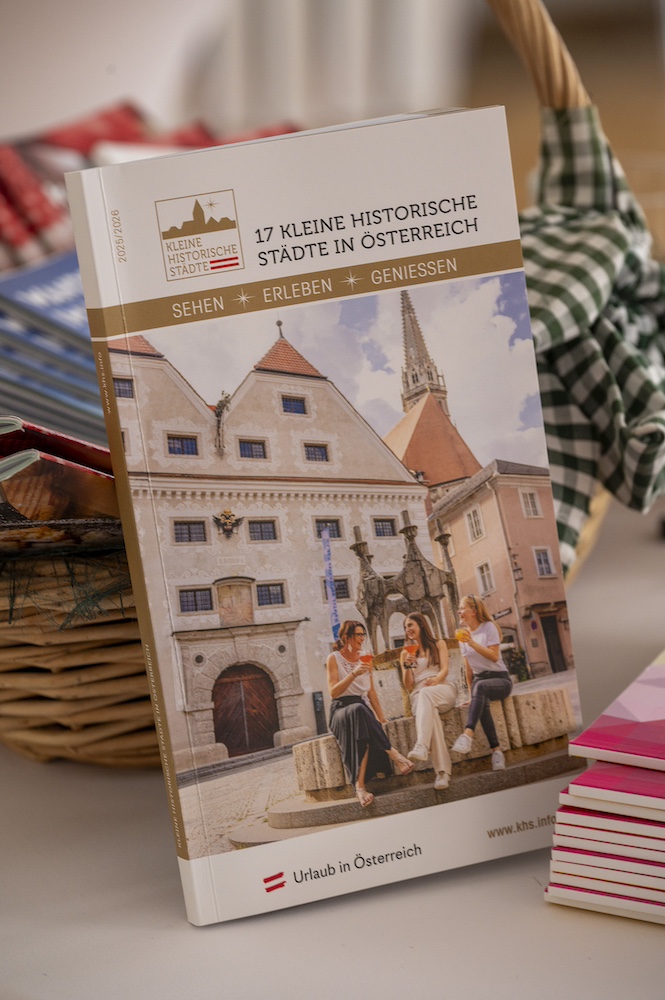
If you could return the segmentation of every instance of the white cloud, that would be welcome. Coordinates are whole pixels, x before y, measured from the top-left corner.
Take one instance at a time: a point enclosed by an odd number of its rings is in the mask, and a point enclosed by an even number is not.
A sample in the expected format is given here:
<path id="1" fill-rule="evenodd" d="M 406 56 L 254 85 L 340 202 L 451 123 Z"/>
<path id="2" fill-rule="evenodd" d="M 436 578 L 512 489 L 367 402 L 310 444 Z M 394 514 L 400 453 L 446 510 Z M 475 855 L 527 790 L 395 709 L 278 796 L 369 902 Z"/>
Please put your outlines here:
<path id="1" fill-rule="evenodd" d="M 283 320 L 282 334 L 343 393 L 382 436 L 403 416 L 401 401 L 401 374 L 403 359 L 401 299 L 399 291 L 388 291 L 377 294 L 373 309 L 362 309 L 363 325 L 361 331 L 343 324 L 341 301 L 262 312 L 148 334 L 148 339 L 161 350 L 209 404 L 216 402 L 222 389 L 231 393 L 279 336 L 276 320 Z M 540 465 L 547 463 L 544 436 L 541 428 L 522 429 L 520 414 L 526 397 L 538 391 L 532 342 L 519 339 L 509 345 L 516 323 L 508 316 L 499 314 L 501 278 L 450 281 L 409 291 L 425 341 L 433 360 L 446 379 L 451 418 L 483 466 L 495 458 Z"/>

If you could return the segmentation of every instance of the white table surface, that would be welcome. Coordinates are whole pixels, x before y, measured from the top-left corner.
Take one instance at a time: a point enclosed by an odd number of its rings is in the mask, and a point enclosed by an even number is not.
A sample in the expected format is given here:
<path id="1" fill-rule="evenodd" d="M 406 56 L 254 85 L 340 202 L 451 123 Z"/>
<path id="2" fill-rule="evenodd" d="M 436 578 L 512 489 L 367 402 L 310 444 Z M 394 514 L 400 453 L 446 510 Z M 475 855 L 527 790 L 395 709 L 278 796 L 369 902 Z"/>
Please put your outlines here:
<path id="1" fill-rule="evenodd" d="M 434 996 L 521 1000 L 637 996 L 642 1000 L 663 997 L 663 926 L 545 904 L 542 893 L 548 878 L 548 849 L 263 916 L 200 929 L 186 922 L 162 776 L 158 771 L 125 772 L 63 762 L 45 765 L 30 762 L 0 748 L 0 1000 L 207 1000 L 253 998 L 380 998 Z M 658 537 L 663 506 L 645 518 L 614 505 L 606 518 L 600 540 L 570 589 L 570 611 L 585 721 L 589 722 L 665 645 L 665 617 L 662 613 L 665 542 Z"/>

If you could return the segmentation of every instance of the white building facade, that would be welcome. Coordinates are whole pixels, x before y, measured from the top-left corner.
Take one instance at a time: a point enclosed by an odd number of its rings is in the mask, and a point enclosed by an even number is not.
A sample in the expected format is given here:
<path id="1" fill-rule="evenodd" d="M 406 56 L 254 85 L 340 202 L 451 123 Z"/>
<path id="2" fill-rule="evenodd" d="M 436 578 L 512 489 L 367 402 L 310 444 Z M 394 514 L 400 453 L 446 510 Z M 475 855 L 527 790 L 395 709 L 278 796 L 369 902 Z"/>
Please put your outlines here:
<path id="1" fill-rule="evenodd" d="M 351 548 L 359 533 L 370 549 L 373 569 L 380 575 L 398 574 L 404 561 L 403 512 L 418 529 L 418 543 L 427 559 L 433 559 L 427 524 L 427 492 L 327 378 L 306 361 L 281 335 L 218 412 L 204 401 L 168 361 L 141 336 L 110 345 L 115 389 L 155 638 L 156 652 L 178 770 L 295 742 L 324 730 L 328 709 L 325 663 L 333 639 L 324 571 L 323 530 L 328 529 L 339 619 L 360 618 L 356 605 L 360 563 Z M 401 701 L 388 672 L 376 676 L 387 714 L 394 714 Z M 400 621 L 390 624 L 399 633 Z"/>

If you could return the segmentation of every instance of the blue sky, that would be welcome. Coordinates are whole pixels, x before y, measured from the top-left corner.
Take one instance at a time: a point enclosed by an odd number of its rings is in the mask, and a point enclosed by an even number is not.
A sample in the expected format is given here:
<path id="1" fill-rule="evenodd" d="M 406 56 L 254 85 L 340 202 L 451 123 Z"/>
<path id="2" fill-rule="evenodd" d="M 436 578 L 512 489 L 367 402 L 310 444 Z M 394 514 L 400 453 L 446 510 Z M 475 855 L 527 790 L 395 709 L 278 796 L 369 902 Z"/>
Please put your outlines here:
<path id="1" fill-rule="evenodd" d="M 444 376 L 448 390 L 451 418 L 483 466 L 495 458 L 546 466 L 547 462 L 534 358 L 522 272 L 501 275 L 448 281 L 410 288 L 410 296 L 432 359 Z M 377 294 L 234 317 L 224 320 L 148 333 L 147 338 L 169 358 L 208 403 L 215 403 L 222 390 L 232 393 L 250 369 L 278 338 L 277 320 L 282 320 L 282 334 L 314 365 L 331 380 L 382 437 L 403 417 L 400 395 L 403 351 L 400 291 L 388 290 Z M 194 335 L 198 344 L 196 352 L 191 351 Z"/>

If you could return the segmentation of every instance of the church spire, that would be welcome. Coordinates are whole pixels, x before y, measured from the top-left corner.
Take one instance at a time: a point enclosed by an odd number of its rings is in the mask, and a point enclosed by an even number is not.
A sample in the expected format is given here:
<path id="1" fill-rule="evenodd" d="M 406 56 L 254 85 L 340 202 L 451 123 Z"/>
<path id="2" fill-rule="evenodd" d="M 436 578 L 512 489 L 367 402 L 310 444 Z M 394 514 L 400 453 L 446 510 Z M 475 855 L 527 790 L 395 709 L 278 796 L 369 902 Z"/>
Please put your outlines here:
<path id="1" fill-rule="evenodd" d="M 429 354 L 408 292 L 402 290 L 401 294 L 405 366 L 402 371 L 402 396 L 403 408 L 406 413 L 428 392 L 435 397 L 448 417 L 447 391 L 443 375 L 438 371 Z"/>

